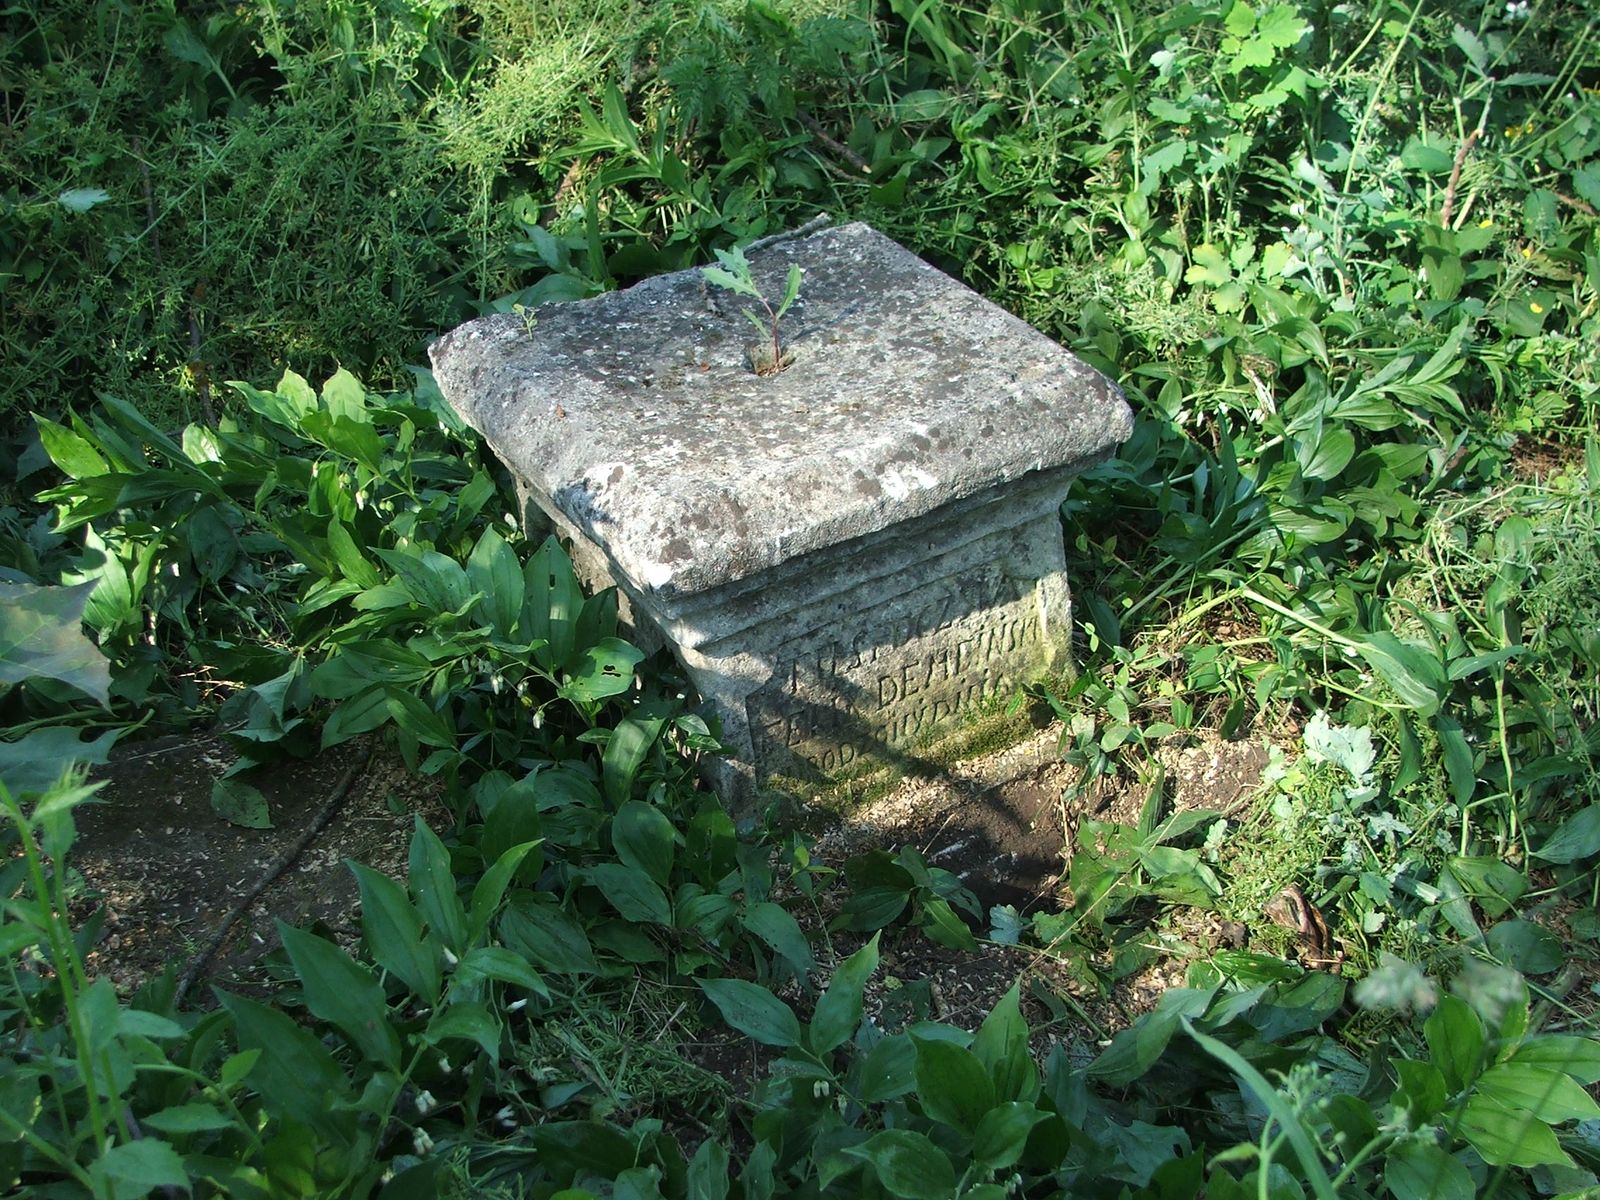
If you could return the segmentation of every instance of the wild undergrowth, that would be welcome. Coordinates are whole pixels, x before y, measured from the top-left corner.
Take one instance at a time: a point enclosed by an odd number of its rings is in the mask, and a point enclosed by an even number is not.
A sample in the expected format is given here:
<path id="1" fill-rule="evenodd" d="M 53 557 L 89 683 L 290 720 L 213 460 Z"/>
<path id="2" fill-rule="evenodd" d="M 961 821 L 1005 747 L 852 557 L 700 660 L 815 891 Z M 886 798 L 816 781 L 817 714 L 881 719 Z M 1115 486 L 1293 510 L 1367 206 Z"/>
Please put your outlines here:
<path id="1" fill-rule="evenodd" d="M 1450 995 L 1414 965 L 1395 960 L 1361 981 L 1361 1005 L 1392 1016 L 1359 1058 L 1332 1033 L 1348 982 L 1259 951 L 1220 952 L 1104 1046 L 1057 1035 L 1041 1069 L 1013 986 L 975 1030 L 867 1006 L 883 945 L 923 937 L 975 953 L 971 893 L 912 849 L 867 851 L 843 865 L 847 896 L 800 838 L 742 832 L 690 776 L 693 754 L 716 750 L 707 728 L 616 633 L 614 596 L 584 597 L 554 541 L 529 554 L 497 529 L 500 491 L 457 456 L 470 445 L 438 412 L 413 400 L 371 395 L 341 372 L 317 390 L 290 374 L 271 393 L 241 385 L 252 418 L 168 439 L 117 402 L 91 421 L 40 427 L 66 482 L 52 491 L 62 538 L 96 523 L 139 539 L 86 538 L 82 552 L 45 547 L 99 573 L 77 584 L 2 583 L 5 702 L 57 718 L 15 723 L 0 773 L 7 843 L 1 996 L 12 1018 L 0 1057 L 0 1178 L 37 1196 L 491 1195 L 688 1197 L 842 1195 L 942 1196 L 1275 1194 L 1526 1195 L 1526 1179 L 1578 1185 L 1591 1176 L 1600 1044 L 1539 1031 L 1523 976 L 1479 963 L 1455 972 Z M 235 688 L 230 733 L 248 763 L 320 729 L 319 745 L 390 735 L 417 769 L 443 776 L 457 819 L 448 841 L 418 820 L 403 881 L 351 862 L 363 900 L 357 945 L 281 924 L 280 988 L 269 1002 L 219 987 L 212 1007 L 186 1007 L 174 967 L 126 999 L 84 968 L 94 931 L 71 928 L 73 811 L 98 789 L 64 761 L 103 758 L 116 729 L 87 744 L 76 733 L 93 708 L 150 700 L 140 648 L 169 665 L 217 660 L 211 686 Z M 1371 739 L 1324 725 L 1307 743 L 1334 795 L 1356 800 L 1374 760 Z M 1207 813 L 1163 814 L 1159 789 L 1147 804 L 1135 857 L 1157 875 Z M 1114 864 L 1084 888 L 1204 903 L 1193 887 L 1129 888 L 1134 863 Z M 695 1040 L 748 1056 L 761 1046 L 763 1082 L 696 1062 Z M 226 659 L 193 635 L 238 638 L 237 621 L 257 636 L 257 654 Z M 249 796 L 224 780 L 215 803 L 234 821 L 256 823 Z M 117 640 L 128 610 L 153 614 L 149 632 Z M 206 539 L 172 535 L 199 522 L 216 526 Z"/>
<path id="2" fill-rule="evenodd" d="M 1596 1186 L 1592 940 L 1600 924 L 1600 649 L 1595 491 L 1600 484 L 1600 32 L 1586 4 L 985 3 L 246 4 L 209 12 L 83 0 L 4 13 L 0 296 L 8 320 L 0 415 L 38 414 L 9 474 L 49 506 L 0 509 L 2 778 L 11 795 L 0 1173 L 35 1194 L 806 1196 L 1573 1196 Z M 1078 484 L 1063 511 L 1082 628 L 1083 671 L 1054 705 L 1082 796 L 1133 790 L 1138 818 L 1082 820 L 1063 913 L 981 912 L 959 881 L 909 849 L 863 854 L 835 877 L 796 838 L 739 829 L 691 783 L 693 756 L 716 749 L 669 668 L 616 638 L 614 602 L 581 594 L 559 545 L 523 545 L 492 467 L 408 371 L 421 339 L 482 307 L 537 309 L 681 266 L 821 211 L 869 220 L 1112 373 L 1139 414 L 1132 441 Z M 406 881 L 362 873 L 363 943 L 286 930 L 280 1005 L 231 996 L 201 1015 L 160 981 L 127 1004 L 87 976 L 65 913 L 72 808 L 93 790 L 61 765 L 100 759 L 131 723 L 181 724 L 221 712 L 243 757 L 215 801 L 236 820 L 264 819 L 246 771 L 262 757 L 383 736 L 448 785 L 458 827 L 416 834 Z M 981 936 L 1065 957 L 1100 987 L 1163 956 L 1190 955 L 1185 984 L 1105 1046 L 1025 1028 L 1011 996 L 975 1032 L 928 1020 L 885 1026 L 866 1015 L 880 948 L 925 939 L 970 952 Z M 1229 811 L 1173 810 L 1162 755 L 1203 736 L 1271 743 L 1262 792 Z M 1275 908 L 1293 919 L 1246 950 L 1197 951 L 1183 921 L 1201 910 L 1254 930 Z M 732 1086 L 686 1048 L 731 1035 L 766 1048 Z"/>

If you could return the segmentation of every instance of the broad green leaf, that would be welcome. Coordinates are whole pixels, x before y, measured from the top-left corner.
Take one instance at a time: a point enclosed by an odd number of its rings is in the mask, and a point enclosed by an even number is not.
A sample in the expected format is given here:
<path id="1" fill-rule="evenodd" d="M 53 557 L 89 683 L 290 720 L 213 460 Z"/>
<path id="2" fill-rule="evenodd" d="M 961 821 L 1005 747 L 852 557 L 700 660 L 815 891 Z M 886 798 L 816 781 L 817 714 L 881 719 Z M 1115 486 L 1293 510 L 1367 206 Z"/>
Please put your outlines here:
<path id="1" fill-rule="evenodd" d="M 437 836 L 418 816 L 409 848 L 409 886 L 421 914 L 431 930 L 442 939 L 445 948 L 459 955 L 465 951 L 467 939 L 466 915 L 458 893 L 449 854 Z"/>
<path id="2" fill-rule="evenodd" d="M 510 547 L 492 528 L 485 530 L 474 547 L 467 563 L 468 586 L 480 596 L 476 611 L 501 637 L 510 639 L 523 610 L 524 579 L 521 567 Z"/>
<path id="3" fill-rule="evenodd" d="M 378 587 L 382 580 L 378 570 L 361 551 L 346 526 L 335 517 L 330 522 L 326 534 L 330 549 L 344 576 L 363 589 Z"/>
<path id="4" fill-rule="evenodd" d="M 1528 975 L 1545 974 L 1559 969 L 1566 960 L 1566 951 L 1561 942 L 1552 932 L 1533 922 L 1521 919 L 1513 919 L 1494 925 L 1486 935 L 1487 948 L 1507 966 Z"/>
<path id="5" fill-rule="evenodd" d="M 1413 136 L 1407 140 L 1400 154 L 1401 164 L 1410 169 L 1433 174 L 1449 173 L 1453 165 L 1453 154 L 1442 146 L 1425 140 L 1421 137 Z"/>
<path id="6" fill-rule="evenodd" d="M 1263 274 L 1271 279 L 1281 278 L 1288 272 L 1295 257 L 1294 249 L 1283 241 L 1276 241 L 1267 245 L 1262 254 L 1261 266 Z"/>
<path id="7" fill-rule="evenodd" d="M 893 1129 L 880 1132 L 861 1145 L 848 1148 L 845 1153 L 864 1160 L 873 1166 L 883 1187 L 893 1195 L 908 1200 L 951 1200 L 956 1184 L 955 1170 L 946 1154 L 924 1135 L 908 1130 Z"/>
<path id="8" fill-rule="evenodd" d="M 34 413 L 34 420 L 40 436 L 41 444 L 51 460 L 63 473 L 76 481 L 106 474 L 112 469 L 88 439 L 77 432 Z"/>
<path id="9" fill-rule="evenodd" d="M 1312 27 L 1301 16 L 1297 6 L 1280 4 L 1269 9 L 1258 18 L 1255 35 L 1276 49 L 1285 50 L 1293 48 Z"/>
<path id="10" fill-rule="evenodd" d="M 795 972 L 802 976 L 814 966 L 814 957 L 809 943 L 795 918 L 787 910 L 769 900 L 750 907 L 744 915 L 745 927 L 787 961 Z"/>
<path id="11" fill-rule="evenodd" d="M 513 897 L 500 917 L 499 930 L 504 944 L 527 958 L 543 971 L 553 974 L 584 975 L 595 973 L 598 968 L 587 936 L 582 925 L 557 904 L 541 903 L 523 893 Z"/>
<path id="12" fill-rule="evenodd" d="M 262 1053 L 260 1049 L 243 1050 L 232 1055 L 223 1062 L 218 1074 L 218 1081 L 223 1091 L 229 1091 L 238 1086 L 255 1066 Z"/>
<path id="13" fill-rule="evenodd" d="M 438 748 L 455 749 L 457 740 L 446 713 L 437 711 L 416 695 L 396 687 L 386 687 L 383 694 L 385 710 L 398 728 L 424 744 Z"/>
<path id="14" fill-rule="evenodd" d="M 1142 165 L 1145 176 L 1159 180 L 1163 175 L 1179 166 L 1184 162 L 1193 146 L 1187 139 L 1175 138 L 1154 149 L 1144 156 Z"/>
<path id="15" fill-rule="evenodd" d="M 109 192 L 101 188 L 75 188 L 62 191 L 56 198 L 58 203 L 68 211 L 74 214 L 81 214 L 111 199 Z"/>
<path id="16" fill-rule="evenodd" d="M 1450 873 L 1473 898 L 1490 918 L 1498 918 L 1510 911 L 1531 886 L 1526 876 L 1515 868 L 1497 858 L 1489 857 L 1451 857 L 1447 863 Z"/>
<path id="17" fill-rule="evenodd" d="M 631 921 L 670 926 L 672 922 L 671 907 L 663 890 L 643 870 L 618 863 L 602 863 L 583 869 L 583 875 L 587 881 L 600 890 L 607 900 L 622 916 Z"/>
<path id="18" fill-rule="evenodd" d="M 675 833 L 671 821 L 656 807 L 638 800 L 628 800 L 619 807 L 613 819 L 612 830 L 612 844 L 622 864 L 642 870 L 662 888 L 669 885 L 675 853 Z"/>
<path id="19" fill-rule="evenodd" d="M 1531 853 L 1543 860 L 1560 864 L 1568 864 L 1600 854 L 1600 803 L 1591 803 L 1567 818 L 1543 844 Z"/>
<path id="20" fill-rule="evenodd" d="M 298 432 L 300 418 L 304 415 L 304 411 L 291 399 L 286 397 L 278 390 L 264 391 L 245 383 L 234 381 L 228 385 L 243 397 L 251 410 L 279 427 Z M 316 409 L 314 392 L 312 398 L 312 410 Z"/>
<path id="21" fill-rule="evenodd" d="M 350 1083 L 319 1039 L 280 1011 L 246 998 L 219 991 L 218 998 L 232 1019 L 241 1050 L 257 1054 L 244 1077 L 261 1098 L 269 1112 L 313 1127 L 329 1110 L 330 1098 L 347 1099 Z"/>
<path id="22" fill-rule="evenodd" d="M 1363 726 L 1348 726 L 1331 723 L 1326 710 L 1319 710 L 1306 725 L 1303 736 L 1307 754 L 1313 761 L 1330 762 L 1342 768 L 1358 783 L 1366 783 L 1376 761 L 1377 753 L 1370 729 Z"/>
<path id="23" fill-rule="evenodd" d="M 1573 188 L 1583 200 L 1594 206 L 1600 206 L 1600 167 L 1592 164 L 1575 166 L 1571 176 Z M 1595 277 L 1591 273 L 1590 280 Z"/>
<path id="24" fill-rule="evenodd" d="M 304 435 L 326 447 L 336 455 L 355 463 L 376 475 L 382 473 L 384 446 L 382 438 L 370 423 L 343 415 L 335 415 L 325 412 L 313 412 L 301 419 L 300 428 Z M 338 471 L 341 464 L 330 461 L 319 466 L 319 480 L 324 487 L 323 498 L 329 511 L 341 512 L 347 517 L 353 515 L 353 508 L 344 497 L 334 498 L 324 489 L 334 476 L 323 472 L 324 465 L 330 472 Z"/>
<path id="25" fill-rule="evenodd" d="M 388 690 L 380 686 L 371 688 L 337 705 L 322 730 L 320 741 L 324 750 L 385 725 L 391 721 Z"/>
<path id="26" fill-rule="evenodd" d="M 525 1135 L 537 1153 L 539 1164 L 560 1178 L 569 1179 L 579 1171 L 593 1172 L 611 1180 L 637 1162 L 639 1152 L 633 1139 L 615 1126 L 598 1121 L 582 1120 L 563 1122 L 547 1122 L 527 1130 Z"/>
<path id="27" fill-rule="evenodd" d="M 535 841 L 529 841 L 506 849 L 484 873 L 474 887 L 469 912 L 468 944 L 475 945 L 480 942 L 500 908 L 506 889 L 522 863 L 539 843 Z"/>
<path id="28" fill-rule="evenodd" d="M 1399 1142 L 1387 1152 L 1384 1168 L 1384 1180 L 1396 1200 L 1474 1200 L 1476 1190 L 1470 1173 L 1462 1162 L 1430 1143 L 1418 1139 Z"/>
<path id="29" fill-rule="evenodd" d="M 1201 1017 L 1205 1012 L 1216 992 L 1214 988 L 1172 988 L 1162 994 L 1155 1009 L 1137 1020 L 1133 1026 L 1116 1034 L 1108 1048 L 1088 1066 L 1090 1076 L 1103 1079 L 1111 1086 L 1125 1086 L 1146 1073 L 1163 1053 L 1180 1026 L 1182 1017 Z"/>
<path id="30" fill-rule="evenodd" d="M 923 929 L 932 940 L 951 949 L 969 952 L 977 951 L 977 942 L 969 927 L 945 900 L 938 898 L 930 898 L 923 903 Z"/>
<path id="31" fill-rule="evenodd" d="M 184 531 L 191 559 L 201 578 L 215 584 L 223 580 L 240 559 L 240 540 L 234 524 L 230 522 L 230 512 L 216 505 L 206 505 L 191 514 L 184 524 Z"/>
<path id="32" fill-rule="evenodd" d="M 879 956 L 878 945 L 879 937 L 876 933 L 867 943 L 848 957 L 835 971 L 827 989 L 817 1002 L 810 1028 L 810 1048 L 819 1056 L 827 1054 L 846 1042 L 854 1033 L 860 1023 L 864 1004 L 863 997 L 865 984 L 877 968 Z"/>
<path id="33" fill-rule="evenodd" d="M 1476 1094 L 1490 1099 L 1513 1111 L 1526 1112 L 1540 1120 L 1553 1125 L 1569 1120 L 1589 1120 L 1600 1116 L 1600 1108 L 1578 1083 L 1560 1071 L 1522 1062 L 1508 1062 L 1490 1068 L 1478 1080 Z"/>
<path id="34" fill-rule="evenodd" d="M 1034 1104 L 1008 1101 L 1000 1104 L 985 1114 L 979 1122 L 974 1135 L 973 1157 L 984 1169 L 992 1171 L 1006 1170 L 1017 1162 L 1034 1127 L 1051 1115 L 1034 1108 Z"/>
<path id="35" fill-rule="evenodd" d="M 270 829 L 274 827 L 268 802 L 262 792 L 256 787 L 236 777 L 225 777 L 214 781 L 210 795 L 210 806 L 215 813 L 224 820 L 241 827 L 255 829 Z"/>
<path id="36" fill-rule="evenodd" d="M 915 1038 L 917 1059 L 916 1074 L 918 1100 L 927 1115 L 969 1135 L 974 1133 L 980 1120 L 995 1104 L 995 1087 L 983 1065 L 973 1052 L 946 1041 Z"/>
<path id="37" fill-rule="evenodd" d="M 1256 26 L 1256 11 L 1243 0 L 1234 0 L 1224 19 L 1224 29 L 1231 37 L 1242 39 L 1251 35 Z"/>
<path id="38" fill-rule="evenodd" d="M 370 417 L 368 413 L 366 391 L 360 382 L 348 371 L 341 367 L 323 384 L 321 395 L 329 413 L 336 418 L 345 418 L 355 423 L 370 424 Z"/>
<path id="39" fill-rule="evenodd" d="M 565 699 L 582 702 L 592 702 L 623 694 L 632 688 L 635 669 L 644 657 L 643 651 L 620 639 L 608 638 L 585 649 L 571 668 L 571 673 L 559 689 L 559 694 Z"/>
<path id="40" fill-rule="evenodd" d="M 537 775 L 531 775 L 504 788 L 491 798 L 480 795 L 479 806 L 485 818 L 480 848 L 486 861 L 494 861 L 514 846 L 526 843 L 538 843 L 544 836 L 543 823 L 539 813 Z M 525 883 L 534 884 L 543 868 L 544 860 L 542 852 L 536 850 L 525 857 L 515 876 Z"/>
<path id="41" fill-rule="evenodd" d="M 602 773 L 605 797 L 609 803 L 619 806 L 628 799 L 638 772 L 664 726 L 663 718 L 630 716 L 616 723 L 607 742 L 602 758 Z"/>
<path id="42" fill-rule="evenodd" d="M 1466 277 L 1466 268 L 1460 256 L 1437 247 L 1424 247 L 1422 251 L 1423 257 L 1423 271 L 1428 284 L 1431 297 L 1436 300 L 1455 300 L 1459 294 Z M 1449 169 L 1448 160 L 1445 169 Z"/>
<path id="43" fill-rule="evenodd" d="M 454 560 L 431 549 L 407 546 L 399 549 L 374 548 L 373 552 L 394 570 L 416 603 L 437 613 L 454 613 L 464 608 L 471 597 L 465 570 Z"/>
<path id="44" fill-rule="evenodd" d="M 371 688 L 374 684 L 407 687 L 420 683 L 432 672 L 433 666 L 423 655 L 400 643 L 386 639 L 345 643 L 336 655 L 316 668 L 310 675 L 310 688 L 316 696 L 332 699 L 348 698 Z"/>
<path id="45" fill-rule="evenodd" d="M 719 979 L 696 981 L 730 1026 L 764 1044 L 786 1049 L 801 1042 L 801 1026 L 791 1009 L 767 989 L 756 984 L 738 980 Z"/>
<path id="46" fill-rule="evenodd" d="M 704 279 L 711 285 L 754 298 L 760 296 L 750 277 L 748 265 L 741 260 L 736 266 L 725 256 L 726 252 L 718 251 L 719 259 L 727 265 L 720 267 L 704 267 L 701 272 Z"/>
<path id="47" fill-rule="evenodd" d="M 525 989 L 541 997 L 548 998 L 548 990 L 539 974 L 520 956 L 504 947 L 490 945 L 476 947 L 461 959 L 452 976 L 452 997 L 457 987 L 471 994 L 481 981 L 491 980 L 512 984 Z"/>
<path id="48" fill-rule="evenodd" d="M 33 730 L 17 741 L 0 741 L 0 779 L 15 797 L 31 793 L 44 793 L 60 780 L 66 767 L 73 763 L 100 764 L 108 760 L 111 748 L 126 730 L 115 728 L 88 742 L 80 741 L 78 728 L 68 726 L 47 726 Z"/>
<path id="49" fill-rule="evenodd" d="M 664 1200 L 660 1185 L 662 1178 L 661 1167 L 653 1165 L 648 1167 L 634 1167 L 619 1173 L 612 1185 L 611 1200 Z M 768 1200 L 746 1189 L 747 1200 Z M 765 1173 L 764 1178 L 770 1180 L 770 1173 Z"/>
<path id="50" fill-rule="evenodd" d="M 1481 1020 L 1464 1001 L 1452 994 L 1441 997 L 1437 1007 L 1424 1023 L 1424 1033 L 1433 1063 L 1441 1070 L 1452 1092 L 1459 1091 L 1477 1076 L 1485 1065 L 1485 1036 Z"/>
<path id="51" fill-rule="evenodd" d="M 564 665 L 573 653 L 576 627 L 584 601 L 570 562 L 555 538 L 551 536 L 529 559 L 524 568 L 524 605 L 520 627 L 522 635 L 537 643 L 533 656 L 542 668 L 552 673 Z"/>
<path id="52" fill-rule="evenodd" d="M 1477 783 L 1475 758 L 1459 722 L 1442 712 L 1436 719 L 1436 729 L 1438 733 L 1452 799 L 1460 807 L 1465 808 L 1473 798 Z"/>
<path id="53" fill-rule="evenodd" d="M 185 1037 L 185 1030 L 178 1023 L 156 1013 L 138 1009 L 124 1007 L 119 1009 L 116 1028 L 118 1036 L 134 1036 L 160 1040 L 171 1040 Z"/>
<path id="54" fill-rule="evenodd" d="M 913 1091 L 916 1085 L 916 1045 L 910 1035 L 901 1034 L 883 1038 L 874 1044 L 852 1073 L 856 1081 L 856 1093 L 865 1103 L 879 1103 L 900 1097 Z"/>
<path id="55" fill-rule="evenodd" d="M 1029 1030 L 1020 1012 L 1020 985 L 1015 983 L 989 1013 L 974 1038 L 972 1050 L 993 1081 L 996 1095 L 1002 1101 L 1030 1100 L 1038 1094 L 1039 1078 L 1029 1047 Z"/>
<path id="56" fill-rule="evenodd" d="M 1550 1126 L 1526 1110 L 1512 1110 L 1481 1093 L 1475 1093 L 1467 1101 L 1456 1128 L 1458 1133 L 1492 1166 L 1510 1165 L 1530 1168 L 1547 1165 L 1573 1166 L 1572 1159 L 1562 1150 Z"/>
<path id="57" fill-rule="evenodd" d="M 1590 1085 L 1600 1080 L 1600 1041 L 1588 1038 L 1565 1035 L 1546 1035 L 1533 1038 L 1519 1046 L 1509 1060 L 1511 1064 L 1561 1071 L 1581 1084 Z"/>
<path id="58" fill-rule="evenodd" d="M 711 1137 L 703 1141 L 688 1164 L 686 1179 L 686 1200 L 727 1200 L 730 1183 L 729 1169 L 730 1163 L 728 1153 L 717 1138 Z"/>
<path id="59" fill-rule="evenodd" d="M 1400 1084 L 1395 1094 L 1396 1104 L 1411 1112 L 1413 1127 L 1420 1127 L 1431 1121 L 1443 1108 L 1447 1100 L 1447 1092 L 1443 1074 L 1433 1063 L 1401 1059 L 1395 1065 Z"/>
<path id="60" fill-rule="evenodd" d="M 346 864 L 356 876 L 361 894 L 363 932 L 374 960 L 383 968 L 406 984 L 412 992 L 430 1005 L 438 1002 L 441 983 L 439 943 L 425 933 L 423 919 L 399 884 L 392 879 L 363 865 L 347 859 Z"/>
<path id="61" fill-rule="evenodd" d="M 1401 701 L 1424 716 L 1430 716 L 1438 711 L 1442 697 L 1448 688 L 1448 680 L 1438 653 L 1431 648 L 1413 641 L 1405 641 L 1386 631 L 1377 631 L 1358 639 L 1357 653 L 1389 684 Z"/>
<path id="62" fill-rule="evenodd" d="M 773 1200 L 777 1177 L 777 1152 L 770 1140 L 761 1140 L 752 1150 L 738 1179 L 744 1200 Z"/>
<path id="63" fill-rule="evenodd" d="M 278 931 L 302 984 L 307 1006 L 312 1013 L 336 1026 L 371 1060 L 398 1071 L 401 1051 L 399 1038 L 389 1021 L 383 990 L 367 968 L 355 961 L 342 948 L 322 938 L 279 922 Z"/>
<path id="64" fill-rule="evenodd" d="M 1474 34 L 1459 24 L 1455 24 L 1452 31 L 1452 41 L 1460 48 L 1479 75 L 1484 74 L 1488 60 L 1488 52 L 1482 41 Z"/>
<path id="65" fill-rule="evenodd" d="M 1314 480 L 1331 480 L 1338 476 L 1354 457 L 1356 448 L 1355 439 L 1348 429 L 1340 427 L 1326 427 L 1312 445 L 1297 440 L 1302 472 L 1306 478 Z"/>
<path id="66" fill-rule="evenodd" d="M 110 1147 L 89 1166 L 89 1176 L 96 1184 L 96 1196 L 111 1200 L 142 1200 L 153 1190 L 166 1187 L 190 1195 L 191 1185 L 183 1161 L 171 1145 L 157 1138 L 146 1137 Z"/>
<path id="67" fill-rule="evenodd" d="M 796 300 L 803 284 L 804 270 L 797 265 L 791 264 L 788 270 L 784 295 L 782 301 L 776 310 L 776 316 L 781 319 Z"/>
<path id="68" fill-rule="evenodd" d="M 454 1000 L 448 1006 L 434 1012 L 422 1037 L 428 1044 L 437 1046 L 454 1039 L 472 1042 L 480 1047 L 491 1060 L 498 1060 L 502 1027 L 487 1007 L 479 1003 Z"/>
<path id="69" fill-rule="evenodd" d="M 0 580 L 0 684 L 16 684 L 33 677 L 50 678 L 66 684 L 106 704 L 109 690 L 109 661 L 83 633 L 84 611 L 97 584 L 92 581 L 69 587 L 46 587 Z"/>
<path id="70" fill-rule="evenodd" d="M 231 1115 L 211 1105 L 195 1103 L 171 1107 L 140 1117 L 141 1126 L 166 1134 L 177 1135 L 234 1128 L 235 1123 Z"/>

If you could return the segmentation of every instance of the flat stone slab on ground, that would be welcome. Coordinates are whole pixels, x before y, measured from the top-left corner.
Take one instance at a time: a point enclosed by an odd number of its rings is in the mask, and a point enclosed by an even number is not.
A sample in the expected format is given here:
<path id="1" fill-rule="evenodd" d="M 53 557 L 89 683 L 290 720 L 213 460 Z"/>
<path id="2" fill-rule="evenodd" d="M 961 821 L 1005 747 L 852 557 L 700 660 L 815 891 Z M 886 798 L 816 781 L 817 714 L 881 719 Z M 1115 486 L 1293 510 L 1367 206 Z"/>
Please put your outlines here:
<path id="1" fill-rule="evenodd" d="M 1131 415 L 1115 385 L 1044 336 L 868 227 L 856 223 L 751 249 L 756 284 L 776 301 L 792 263 L 805 269 L 804 286 L 780 329 L 792 365 L 768 377 L 750 369 L 758 336 L 741 312 L 752 303 L 707 283 L 699 271 L 676 272 L 590 301 L 540 307 L 533 325 L 512 314 L 469 322 L 431 349 L 442 392 L 513 471 L 532 519 L 550 522 L 573 542 L 575 562 L 593 584 L 617 583 L 637 625 L 670 644 L 719 718 L 733 757 L 717 781 L 737 798 L 780 780 L 814 782 L 911 752 L 994 698 L 1066 664 L 1072 626 L 1057 511 L 1072 476 L 1108 455 L 1131 432 Z"/>

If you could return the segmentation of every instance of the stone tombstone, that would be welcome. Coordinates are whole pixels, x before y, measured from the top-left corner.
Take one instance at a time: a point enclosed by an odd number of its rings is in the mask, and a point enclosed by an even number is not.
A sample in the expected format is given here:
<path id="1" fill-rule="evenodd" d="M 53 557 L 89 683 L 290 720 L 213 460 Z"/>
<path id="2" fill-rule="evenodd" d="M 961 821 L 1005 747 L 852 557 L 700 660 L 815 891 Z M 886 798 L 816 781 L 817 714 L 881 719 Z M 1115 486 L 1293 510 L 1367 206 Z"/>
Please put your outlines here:
<path id="1" fill-rule="evenodd" d="M 576 567 L 591 585 L 617 585 L 637 637 L 671 647 L 719 724 L 730 756 L 707 764 L 713 785 L 737 808 L 764 791 L 817 792 L 877 768 L 913 765 L 932 741 L 1007 700 L 1023 682 L 1067 674 L 1072 625 L 1059 508 L 1073 475 L 1109 456 L 1131 433 L 1131 413 L 1115 384 L 1044 336 L 863 223 L 769 239 L 748 249 L 757 286 L 776 305 L 791 263 L 804 268 L 802 291 L 780 326 L 788 368 L 763 377 L 751 367 L 763 339 L 742 312 L 758 306 L 685 270 L 585 301 L 539 306 L 532 321 L 510 313 L 469 322 L 430 348 L 437 382 L 448 401 L 483 436 L 517 479 L 529 522 L 552 525 L 571 544 Z"/>

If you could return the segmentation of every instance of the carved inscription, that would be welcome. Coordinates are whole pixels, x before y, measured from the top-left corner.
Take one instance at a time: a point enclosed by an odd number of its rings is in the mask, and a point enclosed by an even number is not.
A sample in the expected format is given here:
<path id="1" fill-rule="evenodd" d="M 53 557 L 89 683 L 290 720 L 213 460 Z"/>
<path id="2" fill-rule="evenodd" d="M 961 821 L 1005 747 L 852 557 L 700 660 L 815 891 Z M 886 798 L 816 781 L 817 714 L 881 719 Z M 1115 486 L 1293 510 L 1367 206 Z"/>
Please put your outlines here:
<path id="1" fill-rule="evenodd" d="M 1018 597 L 1016 582 L 987 580 L 978 586 L 953 587 L 915 610 L 806 649 L 795 648 L 768 685 L 750 697 L 748 710 L 758 770 L 763 779 L 773 774 L 832 775 L 892 751 L 910 749 L 934 734 L 948 731 L 988 700 L 1007 695 L 1036 673 L 1041 662 L 1041 626 L 1031 588 Z"/>

